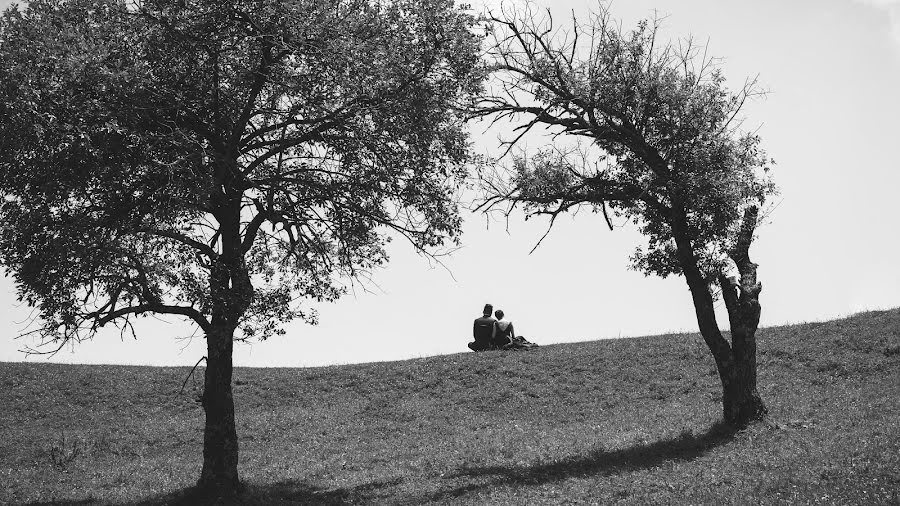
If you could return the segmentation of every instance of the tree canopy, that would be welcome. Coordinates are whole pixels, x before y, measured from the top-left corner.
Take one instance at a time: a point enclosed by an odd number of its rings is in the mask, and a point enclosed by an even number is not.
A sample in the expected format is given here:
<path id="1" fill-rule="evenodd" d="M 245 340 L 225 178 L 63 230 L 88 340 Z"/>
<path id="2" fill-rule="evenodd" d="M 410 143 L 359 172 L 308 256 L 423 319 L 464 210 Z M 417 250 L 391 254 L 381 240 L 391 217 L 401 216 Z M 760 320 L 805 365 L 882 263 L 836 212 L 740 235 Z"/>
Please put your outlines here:
<path id="1" fill-rule="evenodd" d="M 208 289 L 214 266 L 229 255 L 246 259 L 246 280 L 254 285 L 240 329 L 244 336 L 266 335 L 275 329 L 271 322 L 297 316 L 311 320 L 315 314 L 290 303 L 300 297 L 331 301 L 342 293 L 336 275 L 353 274 L 385 262 L 385 226 L 403 234 L 419 248 L 435 247 L 456 236 L 460 225 L 454 199 L 467 149 L 462 122 L 454 107 L 460 96 L 476 90 L 477 40 L 468 30 L 471 20 L 446 1 L 412 2 L 324 1 L 136 2 L 76 0 L 30 2 L 26 11 L 10 10 L 3 16 L 0 58 L 0 134 L 5 139 L 0 156 L 0 190 L 3 194 L 1 255 L 26 301 L 39 307 L 47 337 L 73 338 L 90 334 L 103 324 L 146 312 L 181 314 L 208 329 L 214 294 Z"/>
<path id="2" fill-rule="evenodd" d="M 485 175 L 491 204 L 517 198 L 529 214 L 556 215 L 584 205 L 609 216 L 608 210 L 638 223 L 649 242 L 632 257 L 636 268 L 648 274 L 668 275 L 681 273 L 667 220 L 674 204 L 685 209 L 689 233 L 708 278 L 714 279 L 727 262 L 727 251 L 737 237 L 744 208 L 761 205 L 775 189 L 768 173 L 772 162 L 759 147 L 760 139 L 755 133 L 739 132 L 741 107 L 748 98 L 761 93 L 753 79 L 736 93 L 728 92 L 721 67 L 691 40 L 666 45 L 657 40 L 659 22 L 644 19 L 631 32 L 624 32 L 603 8 L 587 22 L 575 25 L 571 31 L 555 30 L 550 19 L 531 9 L 493 20 L 497 28 L 490 53 L 494 71 L 493 85 L 475 108 L 475 116 L 520 121 L 514 137 L 505 141 L 510 147 L 535 126 L 548 128 L 555 134 L 588 141 L 551 146 L 525 156 L 516 156 L 510 172 Z"/>

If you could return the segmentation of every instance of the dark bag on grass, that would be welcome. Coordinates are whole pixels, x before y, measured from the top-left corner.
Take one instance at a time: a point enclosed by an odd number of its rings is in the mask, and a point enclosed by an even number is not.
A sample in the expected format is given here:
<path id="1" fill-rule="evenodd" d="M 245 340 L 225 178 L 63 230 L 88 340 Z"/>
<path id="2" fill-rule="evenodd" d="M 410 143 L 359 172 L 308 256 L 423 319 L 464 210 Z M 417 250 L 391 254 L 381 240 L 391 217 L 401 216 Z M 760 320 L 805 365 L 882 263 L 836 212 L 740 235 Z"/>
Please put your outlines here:
<path id="1" fill-rule="evenodd" d="M 511 338 L 511 342 L 503 347 L 504 350 L 529 350 L 538 347 L 538 345 L 529 341 L 521 336 L 516 336 Z"/>

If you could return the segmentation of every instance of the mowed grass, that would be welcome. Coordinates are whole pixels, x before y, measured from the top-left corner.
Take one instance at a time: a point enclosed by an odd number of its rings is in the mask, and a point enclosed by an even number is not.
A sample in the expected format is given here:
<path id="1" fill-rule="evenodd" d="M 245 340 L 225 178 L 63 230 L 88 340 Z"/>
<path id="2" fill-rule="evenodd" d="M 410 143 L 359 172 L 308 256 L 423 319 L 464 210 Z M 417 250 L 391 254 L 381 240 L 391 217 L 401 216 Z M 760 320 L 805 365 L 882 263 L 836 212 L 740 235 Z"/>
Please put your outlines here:
<path id="1" fill-rule="evenodd" d="M 685 334 L 548 346 L 528 352 L 467 353 L 397 362 L 301 369 L 237 369 L 234 376 L 242 478 L 248 485 L 237 504 L 605 504 L 609 503 L 798 504 L 900 504 L 900 310 L 866 313 L 835 321 L 759 330 L 760 391 L 770 410 L 770 420 L 736 432 L 720 426 L 720 388 L 711 357 L 697 334 Z M 193 380 L 178 394 L 189 368 L 167 368 L 0 363 L 0 504 L 194 504 L 201 500 L 189 492 L 200 471 L 203 417 Z"/>

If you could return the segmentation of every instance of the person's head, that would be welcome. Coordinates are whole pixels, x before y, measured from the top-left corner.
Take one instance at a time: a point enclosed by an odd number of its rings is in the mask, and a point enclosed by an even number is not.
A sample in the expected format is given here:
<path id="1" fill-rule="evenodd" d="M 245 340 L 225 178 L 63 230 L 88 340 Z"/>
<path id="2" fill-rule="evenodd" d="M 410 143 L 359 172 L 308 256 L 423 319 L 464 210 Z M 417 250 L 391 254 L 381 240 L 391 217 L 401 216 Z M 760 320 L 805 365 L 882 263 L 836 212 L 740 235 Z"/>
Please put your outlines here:
<path id="1" fill-rule="evenodd" d="M 494 312 L 496 319 L 501 320 L 502 320 L 504 316 L 504 312 L 501 310 L 499 309 Z"/>
<path id="2" fill-rule="evenodd" d="M 490 316 L 493 310 L 493 306 L 490 304 L 485 304 L 484 308 L 483 309 L 483 315 L 486 316 Z"/>

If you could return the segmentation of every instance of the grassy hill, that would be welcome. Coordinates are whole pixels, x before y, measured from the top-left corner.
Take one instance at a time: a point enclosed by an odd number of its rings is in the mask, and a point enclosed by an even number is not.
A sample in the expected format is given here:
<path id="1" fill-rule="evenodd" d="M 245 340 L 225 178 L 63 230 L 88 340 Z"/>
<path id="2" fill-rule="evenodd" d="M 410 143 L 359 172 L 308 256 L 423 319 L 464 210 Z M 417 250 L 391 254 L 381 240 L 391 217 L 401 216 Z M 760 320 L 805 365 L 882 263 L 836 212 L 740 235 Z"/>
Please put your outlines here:
<path id="1" fill-rule="evenodd" d="M 242 477 L 249 485 L 240 502 L 260 504 L 411 504 L 434 503 L 519 504 L 626 503 L 785 504 L 900 504 L 900 310 L 866 313 L 836 321 L 760 329 L 759 336 L 760 391 L 770 410 L 770 421 L 735 433 L 720 426 L 720 389 L 712 359 L 698 335 L 686 334 L 546 346 L 530 352 L 467 353 L 398 362 L 301 369 L 236 369 L 235 388 Z M 196 500 L 185 492 L 199 476 L 203 419 L 196 400 L 198 381 L 178 393 L 189 368 L 168 368 L 2 363 L 0 367 L 0 504 L 189 504 Z"/>

